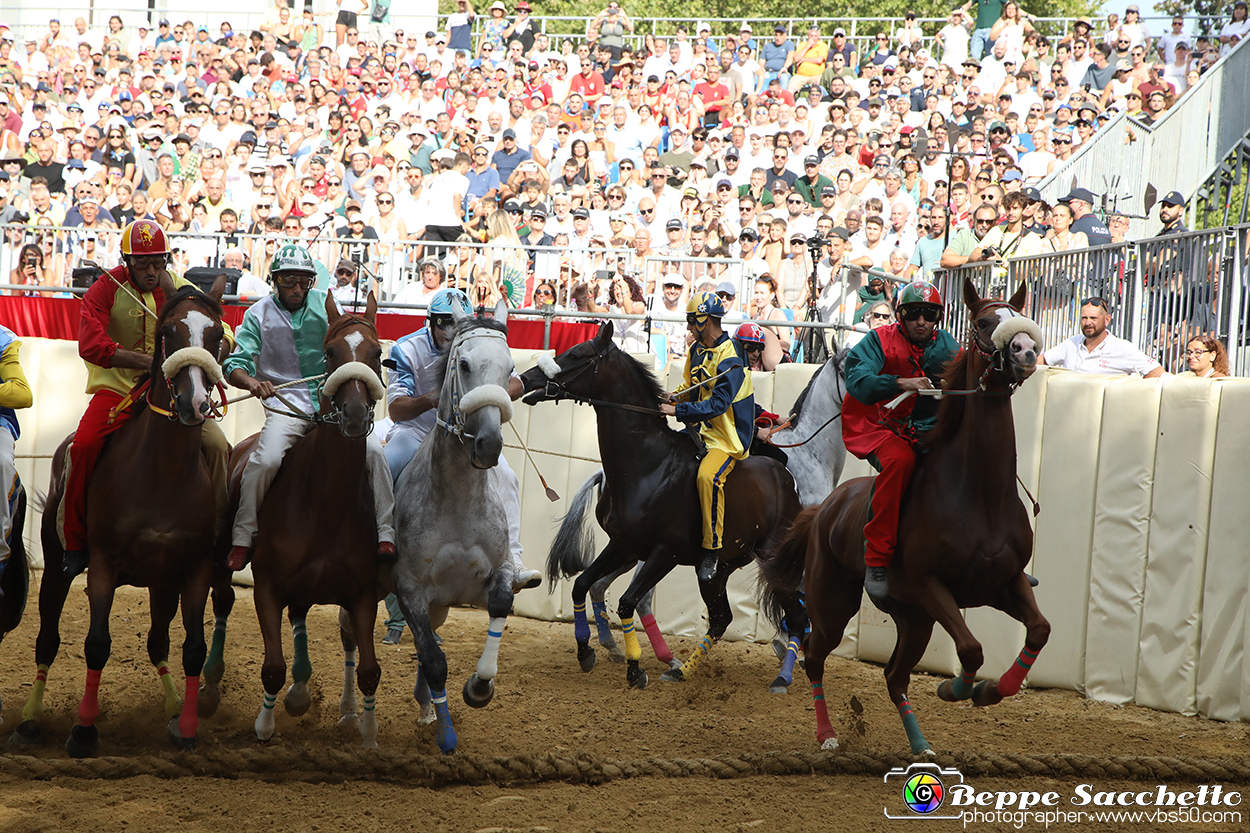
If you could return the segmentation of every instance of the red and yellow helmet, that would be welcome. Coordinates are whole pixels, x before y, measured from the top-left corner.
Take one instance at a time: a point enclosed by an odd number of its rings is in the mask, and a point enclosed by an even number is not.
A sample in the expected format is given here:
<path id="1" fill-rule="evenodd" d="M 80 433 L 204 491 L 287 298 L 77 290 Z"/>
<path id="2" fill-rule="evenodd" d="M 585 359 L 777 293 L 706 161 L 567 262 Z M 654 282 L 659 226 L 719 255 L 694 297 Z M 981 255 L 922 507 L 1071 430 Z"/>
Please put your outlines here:
<path id="1" fill-rule="evenodd" d="M 168 241 L 165 232 L 155 221 L 146 219 L 138 219 L 128 224 L 123 231 L 121 242 L 121 252 L 123 256 L 169 255 Z"/>

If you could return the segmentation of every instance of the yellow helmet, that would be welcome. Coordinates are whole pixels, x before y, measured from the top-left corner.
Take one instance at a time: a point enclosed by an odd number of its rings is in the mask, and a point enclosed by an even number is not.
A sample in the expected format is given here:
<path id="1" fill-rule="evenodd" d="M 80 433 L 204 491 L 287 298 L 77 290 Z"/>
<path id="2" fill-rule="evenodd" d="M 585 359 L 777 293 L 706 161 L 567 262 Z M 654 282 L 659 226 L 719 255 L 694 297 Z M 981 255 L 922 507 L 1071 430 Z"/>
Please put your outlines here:
<path id="1" fill-rule="evenodd" d="M 711 292 L 704 291 L 693 294 L 688 302 L 686 312 L 701 317 L 709 316 L 719 318 L 723 317 L 727 311 L 723 302 L 718 296 Z"/>

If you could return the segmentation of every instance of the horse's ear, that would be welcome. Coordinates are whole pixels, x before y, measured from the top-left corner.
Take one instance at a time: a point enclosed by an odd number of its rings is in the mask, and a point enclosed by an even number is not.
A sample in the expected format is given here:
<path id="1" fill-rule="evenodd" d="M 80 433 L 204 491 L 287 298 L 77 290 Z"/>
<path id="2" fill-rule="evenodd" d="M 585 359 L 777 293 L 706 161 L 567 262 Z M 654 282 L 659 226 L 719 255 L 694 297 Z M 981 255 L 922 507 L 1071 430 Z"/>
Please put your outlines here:
<path id="1" fill-rule="evenodd" d="M 206 294 L 215 301 L 220 303 L 225 293 L 226 283 L 226 274 L 221 274 L 216 279 Z"/>
<path id="2" fill-rule="evenodd" d="M 594 340 L 597 346 L 606 347 L 611 341 L 614 330 L 613 325 L 609 322 L 604 322 Z"/>
<path id="3" fill-rule="evenodd" d="M 506 301 L 502 298 L 500 298 L 496 305 L 494 312 L 494 320 L 500 324 L 506 326 L 508 314 L 508 309 Z"/>
<path id="4" fill-rule="evenodd" d="M 336 320 L 341 316 L 336 300 L 333 294 L 326 292 L 325 308 L 328 325 L 333 325 Z"/>
<path id="5" fill-rule="evenodd" d="M 372 324 L 376 324 L 377 306 L 377 301 L 372 288 L 368 294 L 364 314 L 365 319 Z"/>
<path id="6" fill-rule="evenodd" d="M 451 306 L 453 320 L 457 325 L 466 318 L 473 317 L 470 313 L 465 312 L 458 303 L 452 303 Z"/>
<path id="7" fill-rule="evenodd" d="M 963 286 L 963 296 L 965 305 L 971 310 L 975 310 L 982 301 L 971 279 L 966 276 Z"/>
<path id="8" fill-rule="evenodd" d="M 158 273 L 158 284 L 166 302 L 175 294 L 176 288 L 173 279 L 167 270 L 163 269 Z"/>
<path id="9" fill-rule="evenodd" d="M 1022 283 L 1013 294 L 1008 302 L 1016 311 L 1023 312 L 1023 305 L 1027 295 L 1027 285 Z"/>

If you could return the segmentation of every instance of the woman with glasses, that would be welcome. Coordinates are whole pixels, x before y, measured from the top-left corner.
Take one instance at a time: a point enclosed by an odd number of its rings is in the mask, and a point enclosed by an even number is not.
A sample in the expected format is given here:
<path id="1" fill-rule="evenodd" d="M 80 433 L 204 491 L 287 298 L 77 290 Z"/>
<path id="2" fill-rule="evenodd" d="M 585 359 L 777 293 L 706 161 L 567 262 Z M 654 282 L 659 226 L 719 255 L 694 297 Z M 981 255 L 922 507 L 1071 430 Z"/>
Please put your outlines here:
<path id="1" fill-rule="evenodd" d="M 1188 369 L 1179 375 L 1206 378 L 1226 378 L 1230 376 L 1228 355 L 1223 343 L 1210 334 L 1193 337 L 1188 343 L 1184 355 Z"/>
<path id="2" fill-rule="evenodd" d="M 534 289 L 531 302 L 526 308 L 529 309 L 561 312 L 566 309 L 556 302 L 557 298 L 557 288 L 553 282 L 544 281 L 537 284 Z"/>
<path id="3" fill-rule="evenodd" d="M 371 212 L 366 219 L 366 225 L 373 227 L 379 236 L 378 252 L 383 268 L 382 277 L 394 273 L 404 265 L 405 251 L 403 244 L 408 238 L 408 233 L 403 219 L 395 208 L 395 196 L 388 190 L 379 190 L 373 201 L 377 213 Z"/>

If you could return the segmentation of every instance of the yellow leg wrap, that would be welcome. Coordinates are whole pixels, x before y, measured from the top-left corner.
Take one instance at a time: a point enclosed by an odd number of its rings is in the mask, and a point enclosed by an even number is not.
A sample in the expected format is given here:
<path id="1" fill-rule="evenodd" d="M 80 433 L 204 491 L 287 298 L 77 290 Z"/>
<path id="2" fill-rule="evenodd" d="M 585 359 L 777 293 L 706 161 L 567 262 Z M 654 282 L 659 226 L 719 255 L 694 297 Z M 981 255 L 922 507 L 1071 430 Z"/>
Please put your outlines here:
<path id="1" fill-rule="evenodd" d="M 685 662 L 682 667 L 683 675 L 688 678 L 708 654 L 714 642 L 713 638 L 709 635 L 705 635 L 700 642 L 690 657 Z"/>
<path id="2" fill-rule="evenodd" d="M 176 692 L 172 674 L 167 661 L 162 661 L 156 664 L 165 697 L 165 711 L 167 720 L 180 714 L 182 707 Z"/>
<path id="3" fill-rule="evenodd" d="M 625 655 L 627 660 L 632 661 L 638 661 L 641 657 L 641 650 L 635 629 L 634 620 L 632 616 L 621 620 L 625 647 Z"/>
<path id="4" fill-rule="evenodd" d="M 37 667 L 36 679 L 33 684 L 31 694 L 22 712 L 23 721 L 30 720 L 36 720 L 42 717 L 44 713 L 43 699 L 46 686 L 46 679 L 49 669 L 49 665 L 40 663 Z"/>

